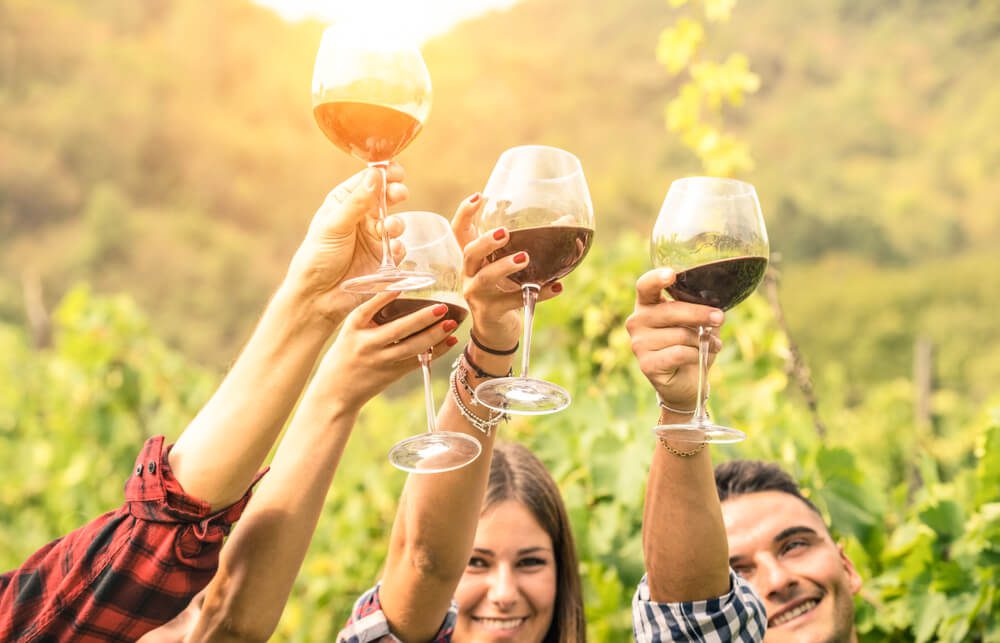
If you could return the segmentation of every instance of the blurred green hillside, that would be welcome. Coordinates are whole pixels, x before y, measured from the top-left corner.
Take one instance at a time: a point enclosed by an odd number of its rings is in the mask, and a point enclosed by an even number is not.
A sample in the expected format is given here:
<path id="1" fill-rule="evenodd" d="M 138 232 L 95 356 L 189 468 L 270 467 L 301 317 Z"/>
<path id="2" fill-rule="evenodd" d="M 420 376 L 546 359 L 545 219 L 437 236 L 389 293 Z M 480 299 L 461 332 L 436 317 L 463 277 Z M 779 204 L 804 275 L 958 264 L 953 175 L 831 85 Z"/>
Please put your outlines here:
<path id="1" fill-rule="evenodd" d="M 289 24 L 249 2 L 174 0 L 141 3 L 2 0 L 0 12 L 0 319 L 24 320 L 22 286 L 26 275 L 39 274 L 49 306 L 77 280 L 135 296 L 166 340 L 211 366 L 231 360 L 325 192 L 360 166 L 327 143 L 312 121 L 308 91 L 319 24 Z M 759 188 L 775 251 L 782 259 L 788 321 L 812 364 L 842 363 L 857 387 L 910 373 L 910 345 L 921 334 L 941 347 L 940 378 L 983 398 L 1000 375 L 999 331 L 984 312 L 997 295 L 998 261 L 990 250 L 1000 239 L 1000 137 L 995 133 L 1000 94 L 991 70 L 1000 64 L 1000 6 L 993 2 L 814 0 L 794 4 L 763 0 L 739 5 L 732 19 L 709 34 L 709 53 L 745 52 L 762 80 L 762 90 L 728 118 L 735 132 L 750 142 L 757 169 L 745 178 Z M 664 130 L 662 110 L 676 86 L 652 56 L 659 31 L 673 19 L 671 9 L 661 0 L 525 0 L 511 9 L 467 22 L 424 47 L 436 91 L 426 132 L 403 156 L 412 195 L 408 207 L 449 212 L 462 196 L 481 188 L 498 153 L 508 146 L 528 142 L 562 145 L 582 157 L 598 209 L 598 243 L 609 243 L 624 229 L 647 235 L 670 179 L 700 172 L 695 159 Z"/>
<path id="2" fill-rule="evenodd" d="M 708 56 L 745 52 L 763 84 L 725 123 L 750 145 L 757 169 L 742 177 L 758 186 L 771 236 L 788 336 L 765 299 L 757 295 L 730 313 L 713 382 L 712 415 L 748 430 L 747 443 L 713 450 L 717 458 L 748 456 L 780 461 L 812 490 L 867 582 L 858 606 L 863 641 L 999 641 L 1000 584 L 1000 326 L 993 317 L 1000 288 L 1000 137 L 995 130 L 1000 107 L 1000 4 L 993 1 L 897 0 L 741 1 L 729 23 L 710 27 Z M 9 569 L 47 541 L 120 503 L 121 485 L 143 438 L 161 432 L 174 439 L 208 396 L 239 349 L 326 192 L 361 165 L 330 146 L 311 119 L 309 86 L 320 24 L 290 24 L 245 0 L 68 1 L 0 0 L 0 471 L 0 569 Z M 596 245 L 559 300 L 540 306 L 533 369 L 573 391 L 574 403 L 564 414 L 510 423 L 504 437 L 526 443 L 546 461 L 563 491 L 578 540 L 591 641 L 621 641 L 629 636 L 629 596 L 642 570 L 639 522 L 655 402 L 631 355 L 623 321 L 632 309 L 634 279 L 649 267 L 645 242 L 671 179 L 700 172 L 698 160 L 664 129 L 663 109 L 678 85 L 654 59 L 658 35 L 676 16 L 664 0 L 524 0 L 511 9 L 469 21 L 424 47 L 436 90 L 427 129 L 404 155 L 413 208 L 448 212 L 466 195 L 481 188 L 499 152 L 518 143 L 566 146 L 582 158 L 599 216 Z M 311 642 L 332 639 L 353 599 L 376 578 L 403 478 L 384 459 L 389 446 L 422 424 L 419 391 L 400 387 L 365 408 L 276 639 Z M 915 414 L 914 343 L 922 337 L 934 345 L 929 425 Z M 819 426 L 794 383 L 793 339 L 813 371 Z M 34 348 L 31 330 L 44 331 L 51 311 L 52 347 Z M 437 368 L 438 397 L 447 369 Z"/>

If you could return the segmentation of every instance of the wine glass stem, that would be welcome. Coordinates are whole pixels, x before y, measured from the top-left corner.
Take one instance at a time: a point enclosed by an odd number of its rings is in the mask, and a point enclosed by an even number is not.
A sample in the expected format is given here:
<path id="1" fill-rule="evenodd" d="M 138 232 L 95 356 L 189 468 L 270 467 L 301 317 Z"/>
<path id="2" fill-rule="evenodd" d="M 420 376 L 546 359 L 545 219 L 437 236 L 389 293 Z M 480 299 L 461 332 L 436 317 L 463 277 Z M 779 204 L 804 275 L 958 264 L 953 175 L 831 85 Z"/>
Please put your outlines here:
<path id="1" fill-rule="evenodd" d="M 380 161 L 380 162 L 369 163 L 369 167 L 377 169 L 379 173 L 379 180 L 377 200 L 377 209 L 379 230 L 382 243 L 382 259 L 378 270 L 381 272 L 388 271 L 393 271 L 397 269 L 395 262 L 392 255 L 388 233 L 385 223 L 385 219 L 387 215 L 387 169 L 390 161 Z"/>
<path id="2" fill-rule="evenodd" d="M 540 289 L 539 285 L 533 284 L 527 284 L 522 287 L 523 300 L 524 304 L 523 325 L 522 352 L 521 378 L 527 378 L 529 374 L 530 351 L 531 347 L 533 320 L 535 306 Z"/>
<path id="3" fill-rule="evenodd" d="M 698 387 L 697 397 L 693 423 L 698 424 L 705 424 L 708 420 L 706 409 L 708 390 L 709 343 L 711 336 L 711 329 L 700 325 L 698 329 L 699 341 L 699 354 Z"/>
<path id="4" fill-rule="evenodd" d="M 431 382 L 431 375 L 430 364 L 432 356 L 432 349 L 429 349 L 418 356 L 423 376 L 428 432 L 432 434 L 435 430 L 435 418 L 436 410 Z"/>

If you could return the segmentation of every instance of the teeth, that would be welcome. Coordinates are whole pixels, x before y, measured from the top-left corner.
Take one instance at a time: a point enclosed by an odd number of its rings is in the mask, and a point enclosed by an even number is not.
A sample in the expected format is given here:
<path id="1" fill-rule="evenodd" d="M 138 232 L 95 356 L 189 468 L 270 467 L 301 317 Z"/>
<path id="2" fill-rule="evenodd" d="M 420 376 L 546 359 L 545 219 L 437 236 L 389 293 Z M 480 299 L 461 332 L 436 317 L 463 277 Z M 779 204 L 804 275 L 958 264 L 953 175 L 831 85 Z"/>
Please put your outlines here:
<path id="1" fill-rule="evenodd" d="M 525 618 L 504 619 L 478 618 L 478 622 L 485 627 L 491 629 L 512 629 L 524 622 Z"/>
<path id="2" fill-rule="evenodd" d="M 771 625 L 775 627 L 779 626 L 792 619 L 813 609 L 817 606 L 818 601 L 814 600 L 810 600 L 791 610 L 780 615 L 772 621 Z"/>

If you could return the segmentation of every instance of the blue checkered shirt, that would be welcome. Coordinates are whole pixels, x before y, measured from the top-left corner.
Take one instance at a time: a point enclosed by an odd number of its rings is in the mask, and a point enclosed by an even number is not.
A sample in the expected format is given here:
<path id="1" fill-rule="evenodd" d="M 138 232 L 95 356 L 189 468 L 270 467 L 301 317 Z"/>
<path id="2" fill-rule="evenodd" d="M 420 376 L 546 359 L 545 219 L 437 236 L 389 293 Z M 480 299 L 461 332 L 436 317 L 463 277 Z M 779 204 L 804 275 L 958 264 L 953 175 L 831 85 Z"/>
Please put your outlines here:
<path id="1" fill-rule="evenodd" d="M 645 576 L 641 580 L 632 602 L 634 638 L 638 643 L 652 643 L 664 641 L 696 641 L 708 643 L 727 643 L 735 641 L 741 643 L 759 642 L 763 640 L 767 621 L 764 605 L 749 584 L 730 570 L 731 591 L 721 597 L 700 601 L 676 603 L 659 603 L 651 601 L 649 589 Z"/>

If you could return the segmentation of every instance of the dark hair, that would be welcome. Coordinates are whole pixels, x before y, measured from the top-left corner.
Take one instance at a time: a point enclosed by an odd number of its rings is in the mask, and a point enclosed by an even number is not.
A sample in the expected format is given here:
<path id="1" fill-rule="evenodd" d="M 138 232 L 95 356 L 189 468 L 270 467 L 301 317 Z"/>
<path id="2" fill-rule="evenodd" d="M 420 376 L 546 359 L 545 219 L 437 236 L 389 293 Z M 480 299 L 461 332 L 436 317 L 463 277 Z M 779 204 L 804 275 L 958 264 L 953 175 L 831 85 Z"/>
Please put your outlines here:
<path id="1" fill-rule="evenodd" d="M 559 490 L 545 466 L 526 447 L 513 443 L 498 443 L 494 448 L 483 512 L 506 500 L 516 500 L 528 509 L 551 539 L 556 563 L 557 587 L 552 623 L 544 639 L 544 643 L 579 643 L 587 639 L 577 555 L 567 513 Z"/>
<path id="2" fill-rule="evenodd" d="M 822 517 L 821 512 L 810 500 L 803 495 L 798 484 L 790 475 L 775 464 L 761 461 L 749 460 L 732 460 L 718 465 L 714 471 L 716 485 L 720 501 L 723 502 L 730 498 L 753 493 L 769 491 L 776 491 L 788 494 L 797 498 Z"/>

